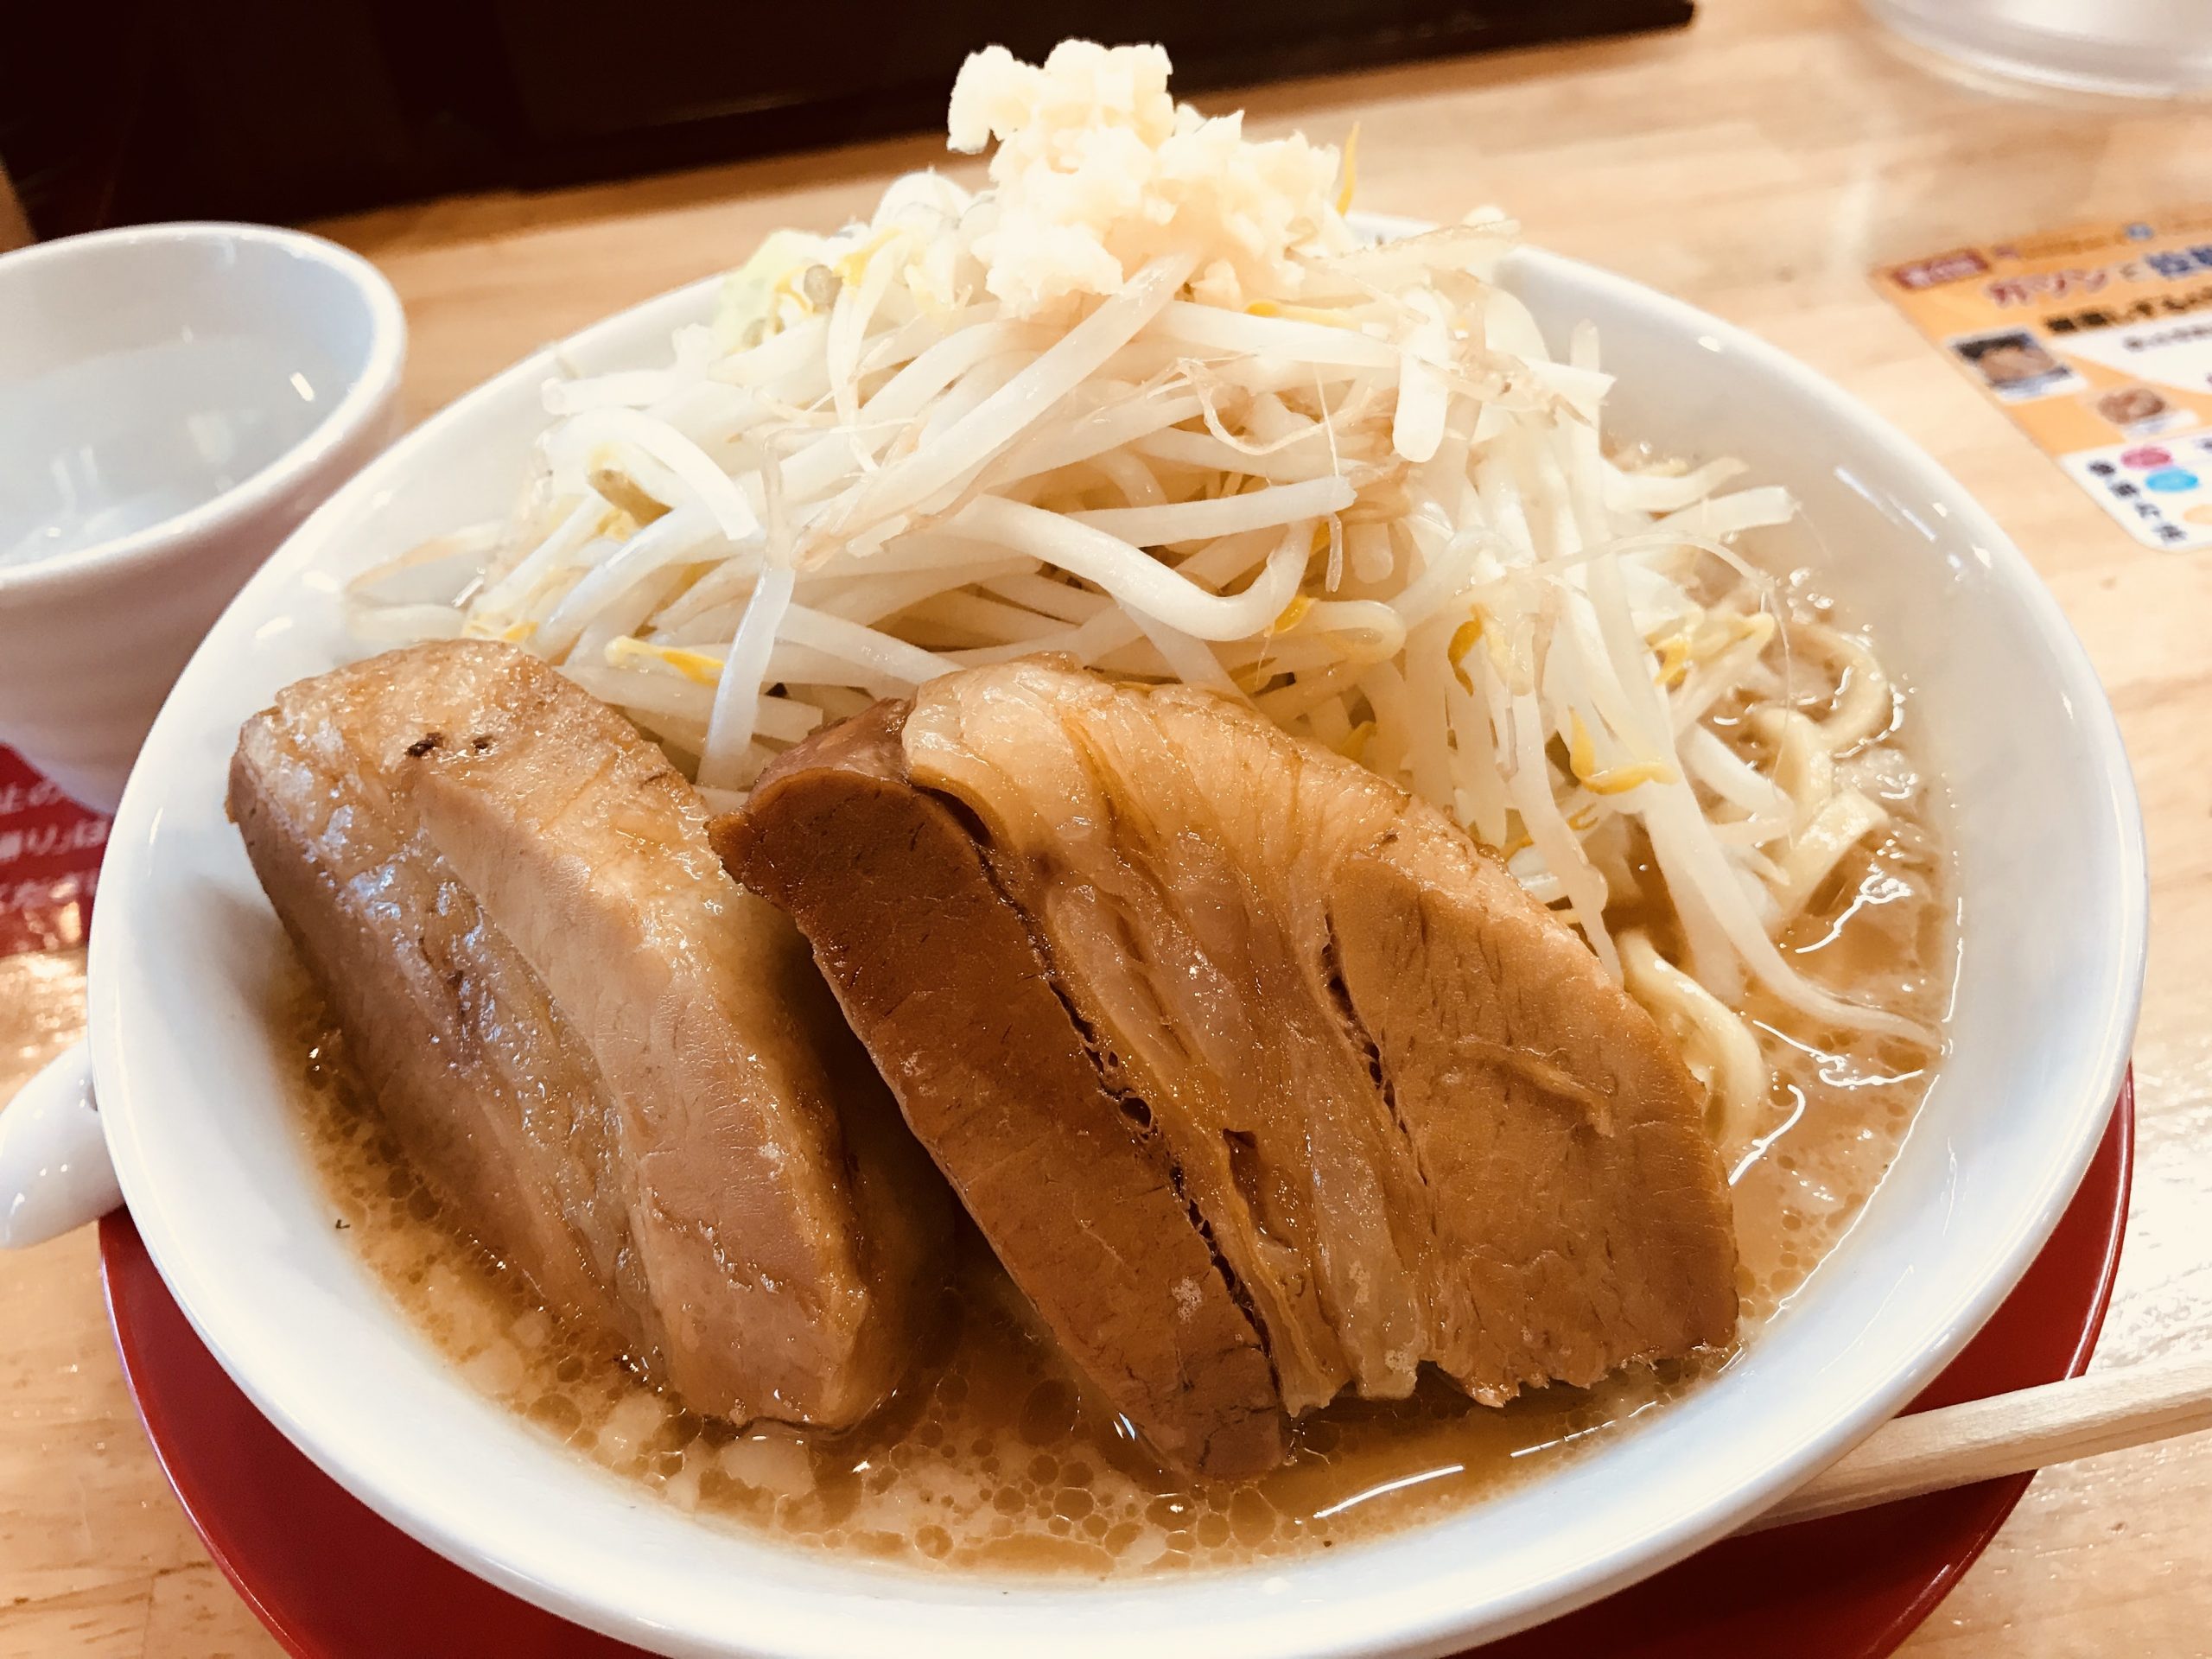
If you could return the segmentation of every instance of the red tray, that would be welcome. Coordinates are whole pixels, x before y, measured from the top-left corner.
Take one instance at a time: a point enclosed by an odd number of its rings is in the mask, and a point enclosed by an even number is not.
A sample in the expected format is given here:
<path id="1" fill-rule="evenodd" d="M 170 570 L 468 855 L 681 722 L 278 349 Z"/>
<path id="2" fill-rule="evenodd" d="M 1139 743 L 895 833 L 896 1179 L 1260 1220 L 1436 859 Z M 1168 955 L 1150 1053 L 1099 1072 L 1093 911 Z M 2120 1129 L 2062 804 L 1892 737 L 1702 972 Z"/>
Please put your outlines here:
<path id="1" fill-rule="evenodd" d="M 639 1650 L 583 1630 L 496 1589 L 404 1535 L 324 1476 L 252 1408 L 198 1339 L 162 1281 L 128 1217 L 119 1211 L 101 1224 L 104 1283 L 125 1373 L 167 1477 L 214 1560 L 282 1644 L 304 1659 L 423 1659 L 498 1655 L 503 1659 L 609 1659 Z M 1478 1650 L 1481 1659 L 1606 1654 L 1613 1659 L 1712 1659 L 1712 1656 L 1789 1655 L 1792 1659 L 1874 1659 L 1891 1653 L 1935 1607 L 1984 1548 L 2029 1484 L 2024 1475 L 1719 1544 L 1664 1573 L 1580 1611 Z M 2068 1212 L 2013 1295 L 1912 1408 L 1942 1405 L 2078 1375 L 2087 1366 L 2108 1303 L 2126 1217 L 2133 1140 L 2133 1084 L 2124 1085 L 2106 1135 Z"/>

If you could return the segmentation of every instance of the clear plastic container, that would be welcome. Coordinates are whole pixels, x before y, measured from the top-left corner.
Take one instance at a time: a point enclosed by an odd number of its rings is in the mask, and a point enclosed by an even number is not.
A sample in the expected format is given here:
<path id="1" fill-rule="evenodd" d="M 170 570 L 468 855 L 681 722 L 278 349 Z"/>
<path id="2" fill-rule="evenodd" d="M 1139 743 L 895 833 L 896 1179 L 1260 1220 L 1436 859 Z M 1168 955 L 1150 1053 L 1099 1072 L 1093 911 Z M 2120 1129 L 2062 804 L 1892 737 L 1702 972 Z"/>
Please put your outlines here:
<path id="1" fill-rule="evenodd" d="M 1903 38 L 1989 76 L 2072 92 L 2142 98 L 2201 98 L 2212 96 L 2212 0 L 1866 0 L 1868 12 Z"/>

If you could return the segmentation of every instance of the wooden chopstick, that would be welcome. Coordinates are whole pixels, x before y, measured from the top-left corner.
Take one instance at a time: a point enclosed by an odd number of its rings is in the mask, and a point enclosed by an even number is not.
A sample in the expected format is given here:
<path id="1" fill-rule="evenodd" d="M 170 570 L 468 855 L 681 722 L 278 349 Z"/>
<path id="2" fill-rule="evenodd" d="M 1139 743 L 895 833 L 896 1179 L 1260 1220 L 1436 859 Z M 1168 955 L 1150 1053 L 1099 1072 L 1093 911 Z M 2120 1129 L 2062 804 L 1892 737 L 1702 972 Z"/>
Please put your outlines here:
<path id="1" fill-rule="evenodd" d="M 2087 1374 L 2080 1377 L 1894 1419 L 1741 1530 L 1748 1532 L 1822 1517 L 2212 1428 L 2212 1357 L 2190 1357 Z"/>

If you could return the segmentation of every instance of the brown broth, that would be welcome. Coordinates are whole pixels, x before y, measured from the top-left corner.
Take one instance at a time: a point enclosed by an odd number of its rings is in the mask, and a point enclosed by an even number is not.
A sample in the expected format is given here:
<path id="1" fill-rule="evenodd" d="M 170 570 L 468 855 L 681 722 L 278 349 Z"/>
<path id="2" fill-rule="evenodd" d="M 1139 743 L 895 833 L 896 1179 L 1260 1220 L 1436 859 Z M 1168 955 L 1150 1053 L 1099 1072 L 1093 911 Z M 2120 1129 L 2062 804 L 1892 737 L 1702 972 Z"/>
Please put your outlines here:
<path id="1" fill-rule="evenodd" d="M 1588 1391 L 1554 1387 L 1497 1409 L 1477 1406 L 1432 1374 L 1405 1402 L 1342 1402 L 1300 1424 L 1287 1465 L 1249 1484 L 1197 1483 L 1163 1473 L 1112 1412 L 1084 1395 L 977 1235 L 969 1231 L 934 1345 L 904 1393 L 864 1429 L 835 1436 L 700 1419 L 560 1329 L 514 1274 L 467 1240 L 410 1169 L 350 1075 L 311 995 L 296 990 L 312 1143 L 335 1211 L 372 1270 L 429 1338 L 476 1387 L 616 1474 L 644 1483 L 681 1508 L 799 1545 L 892 1560 L 1021 1573 L 1063 1571 L 1099 1577 L 1255 1563 L 1336 1547 L 1440 1516 L 1543 1471 L 1681 1392 L 1726 1360 L 1629 1370 Z M 1776 1071 L 1758 1138 L 1732 1173 L 1745 1341 L 1756 1335 L 1840 1237 L 1891 1163 L 1929 1084 L 1933 1053 L 1893 1039 L 1815 1031 L 1756 995 L 1745 1005 Z M 1936 1024 L 1949 996 L 1956 957 L 1947 864 L 1927 797 L 1894 733 L 1847 766 L 1894 814 L 1891 830 L 1870 853 L 1862 849 L 1783 942 L 1797 963 L 1824 984 Z"/>

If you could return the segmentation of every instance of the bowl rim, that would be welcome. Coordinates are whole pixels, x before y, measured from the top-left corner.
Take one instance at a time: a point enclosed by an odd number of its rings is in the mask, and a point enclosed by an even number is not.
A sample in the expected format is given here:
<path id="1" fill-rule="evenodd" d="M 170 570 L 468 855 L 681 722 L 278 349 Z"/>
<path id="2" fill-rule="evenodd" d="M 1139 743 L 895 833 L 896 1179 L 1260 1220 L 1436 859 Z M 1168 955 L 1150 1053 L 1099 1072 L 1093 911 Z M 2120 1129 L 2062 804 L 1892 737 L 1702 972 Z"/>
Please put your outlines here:
<path id="1" fill-rule="evenodd" d="M 1792 1450 L 1744 1476 L 1659 1506 L 1639 1539 L 1561 1566 L 1483 1605 L 1480 1639 L 1494 1639 L 1599 1598 L 1703 1548 L 1836 1456 L 1902 1406 L 1961 1349 L 2020 1277 L 2077 1186 L 2121 1078 L 2141 997 L 2149 888 L 2139 807 L 2113 714 L 2082 646 L 2031 565 L 1961 486 L 1892 425 L 1825 378 L 1745 330 L 1634 281 L 1540 249 L 1521 249 L 1511 258 L 1630 305 L 1666 332 L 1704 338 L 1878 443 L 1916 493 L 1944 502 L 2050 655 L 2088 738 L 2087 763 L 2100 785 L 2094 811 L 2111 833 L 2115 858 L 2101 881 L 2115 903 L 2110 974 L 2084 1014 L 2077 1071 L 2095 1083 L 2071 1104 L 2068 1139 L 2044 1162 L 2041 1185 L 2010 1214 L 2017 1223 L 2007 1249 L 1988 1255 L 1909 1342 L 1891 1344 L 1872 1387 L 1791 1435 Z M 194 1278 L 155 1204 L 139 1209 L 149 1247 L 197 1331 L 250 1398 L 321 1467 L 404 1531 L 525 1599 L 607 1634 L 703 1652 L 715 1639 L 686 1623 L 558 1580 L 527 1548 L 486 1539 L 453 1495 L 393 1492 L 360 1440 L 318 1434 L 232 1360 L 233 1344 L 210 1328 L 191 1294 Z M 1441 1652 L 1469 1638 L 1475 1609 L 1401 1576 L 1392 1584 L 1363 1586 L 1336 1606 L 1254 1596 L 1245 1604 L 1236 1651 L 1262 1652 L 1261 1640 L 1303 1653 L 1402 1655 Z M 925 1628 L 906 1573 L 880 1575 L 880 1599 L 798 1590 L 764 1598 L 741 1650 L 793 1656 L 835 1655 L 902 1633 L 918 1653 L 971 1652 L 1011 1628 L 988 1620 L 970 1632 Z M 486 400 L 574 350 L 702 302 L 721 279 L 710 276 L 626 308 L 500 372 L 420 426 L 324 504 L 270 562 L 306 568 L 333 525 L 366 507 Z M 126 899 L 95 912 L 91 963 L 95 1063 L 108 1088 L 124 1077 L 122 976 L 102 971 L 109 953 L 125 953 Z M 1261 1590 L 1261 1569 L 1114 1586 L 1085 1595 L 1041 1586 L 1048 1598 L 1074 1607 L 1115 1594 L 1185 1603 L 1231 1580 Z M 107 1118 L 125 1195 L 151 1198 L 158 1180 L 138 1147 L 133 1109 Z M 162 807 L 149 767 L 134 779 L 118 817 L 118 841 L 144 837 Z M 1118 1650 L 1112 1630 L 1062 1630 L 1070 1654 Z M 1378 1540 L 1357 1552 L 1373 1559 L 1433 1529 L 1421 1526 Z M 1427 227 L 1408 220 L 1364 220 L 1388 235 Z M 148 744 L 156 752 L 179 703 L 175 697 Z M 1217 1643 L 1225 1620 L 1204 1619 Z M 249 609 L 259 576 L 237 603 Z M 196 661 L 179 686 L 196 683 Z"/>
<path id="2" fill-rule="evenodd" d="M 34 269 L 90 257 L 128 257 L 130 249 L 156 244 L 248 245 L 285 253 L 335 272 L 368 318 L 368 346 L 340 395 L 307 434 L 233 486 L 193 507 L 137 530 L 54 556 L 0 567 L 0 605 L 16 599 L 52 597 L 131 573 L 230 523 L 256 515 L 356 440 L 397 392 L 405 359 L 407 330 L 404 308 L 388 278 L 365 257 L 310 232 L 244 222 L 192 220 L 111 227 L 36 243 L 0 257 L 0 285 Z"/>

